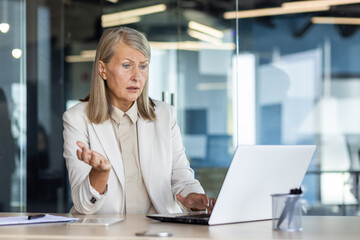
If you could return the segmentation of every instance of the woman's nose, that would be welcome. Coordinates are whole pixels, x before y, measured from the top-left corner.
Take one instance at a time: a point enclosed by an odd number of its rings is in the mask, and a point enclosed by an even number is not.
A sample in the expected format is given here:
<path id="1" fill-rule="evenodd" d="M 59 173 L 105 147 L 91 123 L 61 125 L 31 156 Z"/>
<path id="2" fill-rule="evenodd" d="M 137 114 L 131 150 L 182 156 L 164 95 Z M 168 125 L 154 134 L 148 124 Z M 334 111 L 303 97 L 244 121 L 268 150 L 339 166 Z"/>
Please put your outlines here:
<path id="1" fill-rule="evenodd" d="M 135 67 L 135 68 L 132 69 L 132 79 L 133 81 L 137 81 L 140 80 L 141 76 L 140 71 L 140 69 L 139 69 Z"/>

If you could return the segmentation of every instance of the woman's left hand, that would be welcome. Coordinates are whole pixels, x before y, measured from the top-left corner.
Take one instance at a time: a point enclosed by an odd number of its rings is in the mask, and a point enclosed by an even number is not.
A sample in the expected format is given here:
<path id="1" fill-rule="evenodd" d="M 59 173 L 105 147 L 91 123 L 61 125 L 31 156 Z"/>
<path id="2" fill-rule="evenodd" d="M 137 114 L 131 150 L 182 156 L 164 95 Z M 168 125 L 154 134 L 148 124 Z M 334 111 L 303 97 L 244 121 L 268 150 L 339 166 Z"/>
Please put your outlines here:
<path id="1" fill-rule="evenodd" d="M 177 200 L 184 206 L 192 210 L 198 211 L 201 210 L 206 210 L 206 212 L 210 214 L 216 201 L 214 198 L 210 198 L 205 194 L 191 193 L 184 197 L 180 194 L 176 195 Z"/>

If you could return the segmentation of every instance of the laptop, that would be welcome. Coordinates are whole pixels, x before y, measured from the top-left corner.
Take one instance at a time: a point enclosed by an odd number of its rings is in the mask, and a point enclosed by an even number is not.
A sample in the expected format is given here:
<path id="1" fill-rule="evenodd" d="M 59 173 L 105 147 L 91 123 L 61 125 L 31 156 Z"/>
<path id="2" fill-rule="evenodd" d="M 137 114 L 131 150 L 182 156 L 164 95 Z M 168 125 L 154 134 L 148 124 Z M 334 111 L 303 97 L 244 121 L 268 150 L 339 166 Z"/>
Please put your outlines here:
<path id="1" fill-rule="evenodd" d="M 289 193 L 290 189 L 299 188 L 315 151 L 316 145 L 259 145 L 243 146 L 239 145 L 236 150 L 220 191 L 211 215 L 194 213 L 162 214 L 150 214 L 146 217 L 166 222 L 186 223 L 212 225 L 245 222 L 271 219 L 272 215 L 271 194 L 284 193 Z"/>

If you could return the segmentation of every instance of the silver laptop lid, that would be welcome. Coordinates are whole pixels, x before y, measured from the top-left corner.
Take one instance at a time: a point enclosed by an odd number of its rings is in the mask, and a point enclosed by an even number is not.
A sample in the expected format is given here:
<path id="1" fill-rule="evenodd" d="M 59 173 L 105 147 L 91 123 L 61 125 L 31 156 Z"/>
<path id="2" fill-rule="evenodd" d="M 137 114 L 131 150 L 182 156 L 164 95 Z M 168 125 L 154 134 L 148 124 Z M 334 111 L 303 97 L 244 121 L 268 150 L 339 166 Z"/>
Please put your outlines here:
<path id="1" fill-rule="evenodd" d="M 317 146 L 313 145 L 254 145 L 252 146 L 238 146 L 222 186 L 212 213 L 209 220 L 209 225 L 221 224 L 237 222 L 251 221 L 271 219 L 271 194 L 278 193 L 288 193 L 291 188 L 299 188 Z"/>

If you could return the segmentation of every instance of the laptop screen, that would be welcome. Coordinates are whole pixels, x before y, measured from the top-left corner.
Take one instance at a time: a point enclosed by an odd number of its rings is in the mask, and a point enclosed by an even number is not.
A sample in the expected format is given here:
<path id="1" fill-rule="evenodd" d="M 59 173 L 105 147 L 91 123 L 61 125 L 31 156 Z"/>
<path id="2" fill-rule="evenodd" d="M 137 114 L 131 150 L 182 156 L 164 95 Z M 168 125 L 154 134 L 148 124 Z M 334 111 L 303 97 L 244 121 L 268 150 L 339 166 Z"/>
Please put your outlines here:
<path id="1" fill-rule="evenodd" d="M 272 215 L 271 210 L 271 194 L 282 193 L 289 193 L 290 189 L 300 187 L 305 174 L 316 148 L 316 145 L 254 145 L 250 146 L 238 146 L 222 186 L 209 221 L 209 225 L 237 222 L 251 221 L 271 219 Z"/>

